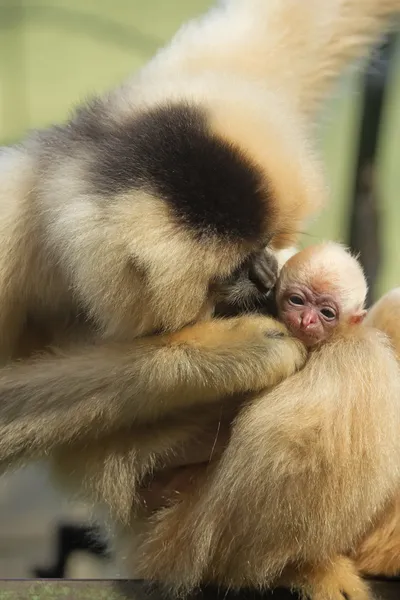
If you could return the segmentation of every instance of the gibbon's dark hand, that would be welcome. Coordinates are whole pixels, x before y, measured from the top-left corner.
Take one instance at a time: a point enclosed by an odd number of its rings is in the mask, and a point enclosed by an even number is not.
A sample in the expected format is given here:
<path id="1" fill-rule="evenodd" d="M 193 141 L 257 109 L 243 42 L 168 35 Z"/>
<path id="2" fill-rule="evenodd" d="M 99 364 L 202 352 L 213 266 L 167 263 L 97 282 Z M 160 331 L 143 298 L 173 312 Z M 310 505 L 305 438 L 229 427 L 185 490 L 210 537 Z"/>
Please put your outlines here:
<path id="1" fill-rule="evenodd" d="M 278 275 L 278 264 L 277 260 L 271 251 L 264 249 L 264 250 L 253 255 L 249 261 L 248 271 L 250 280 L 257 288 L 260 293 L 265 294 L 271 293 L 276 283 Z"/>
<path id="2" fill-rule="evenodd" d="M 217 297 L 215 316 L 222 317 L 230 317 L 250 312 L 268 315 L 273 317 L 277 317 L 277 308 L 275 300 L 275 292 L 274 288 L 278 277 L 278 263 L 273 253 L 267 249 L 251 254 L 246 260 L 231 276 L 215 285 L 216 299 Z"/>

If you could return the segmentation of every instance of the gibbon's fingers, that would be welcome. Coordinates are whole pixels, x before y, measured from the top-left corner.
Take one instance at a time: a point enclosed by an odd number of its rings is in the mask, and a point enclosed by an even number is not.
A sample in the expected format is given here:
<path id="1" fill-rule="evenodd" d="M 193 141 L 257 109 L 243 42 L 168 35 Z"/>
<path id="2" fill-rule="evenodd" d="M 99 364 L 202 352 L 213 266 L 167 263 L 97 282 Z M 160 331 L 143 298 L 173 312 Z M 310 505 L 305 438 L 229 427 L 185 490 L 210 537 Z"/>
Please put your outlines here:
<path id="1" fill-rule="evenodd" d="M 265 251 L 263 253 L 259 253 L 251 260 L 249 268 L 249 278 L 262 293 L 270 293 L 274 287 L 277 279 L 278 271 L 278 262 L 274 255 L 271 252 Z"/>
<path id="2" fill-rule="evenodd" d="M 305 363 L 306 351 L 303 345 L 288 335 L 284 326 L 270 318 L 244 316 L 235 319 L 219 320 L 198 324 L 171 335 L 142 339 L 134 344 L 105 344 L 101 346 L 81 347 L 61 356 L 44 357 L 25 363 L 14 364 L 0 372 L 0 463 L 7 463 L 49 451 L 52 447 L 85 438 L 94 438 L 132 423 L 152 422 L 180 408 L 187 408 L 192 405 L 219 401 L 223 397 L 239 393 L 256 391 L 277 383 L 293 373 Z"/>

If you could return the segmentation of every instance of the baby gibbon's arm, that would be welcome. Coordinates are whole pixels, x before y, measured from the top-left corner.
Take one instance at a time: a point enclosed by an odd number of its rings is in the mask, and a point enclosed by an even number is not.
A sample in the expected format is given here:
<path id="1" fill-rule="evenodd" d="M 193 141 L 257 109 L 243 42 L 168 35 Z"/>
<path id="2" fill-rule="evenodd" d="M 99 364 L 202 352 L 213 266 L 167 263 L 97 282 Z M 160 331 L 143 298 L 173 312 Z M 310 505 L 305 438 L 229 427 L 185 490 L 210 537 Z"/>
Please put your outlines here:
<path id="1" fill-rule="evenodd" d="M 0 373 L 0 462 L 4 464 L 15 459 L 28 458 L 48 451 L 55 446 L 82 439 L 87 440 L 136 422 L 151 422 L 174 410 L 196 404 L 214 402 L 233 394 L 259 390 L 277 383 L 291 374 L 305 362 L 306 352 L 302 344 L 288 335 L 284 327 L 268 317 L 248 317 L 207 322 L 188 327 L 175 334 L 142 339 L 132 344 L 105 344 L 95 347 L 81 347 L 68 354 L 12 365 Z"/>
<path id="2" fill-rule="evenodd" d="M 161 511 L 145 547 L 141 576 L 164 581 L 173 588 L 191 589 L 205 579 L 213 579 L 227 586 L 264 585 L 272 584 L 286 567 L 293 564 L 328 565 L 337 555 L 348 551 L 392 494 L 400 482 L 398 433 L 400 424 L 399 396 L 400 378 L 397 362 L 381 333 L 363 327 L 361 336 L 328 343 L 312 355 L 304 368 L 268 393 L 261 395 L 240 412 L 230 442 L 218 464 L 209 468 L 208 477 L 172 507 Z"/>

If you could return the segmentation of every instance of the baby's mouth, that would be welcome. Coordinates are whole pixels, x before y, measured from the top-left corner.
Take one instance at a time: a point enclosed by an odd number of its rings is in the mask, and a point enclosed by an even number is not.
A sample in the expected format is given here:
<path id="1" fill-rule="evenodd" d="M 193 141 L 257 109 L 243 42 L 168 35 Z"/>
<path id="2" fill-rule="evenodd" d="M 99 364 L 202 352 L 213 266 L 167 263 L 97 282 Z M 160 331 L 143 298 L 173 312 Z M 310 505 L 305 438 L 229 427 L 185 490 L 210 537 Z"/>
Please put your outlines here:
<path id="1" fill-rule="evenodd" d="M 292 335 L 297 338 L 301 341 L 308 346 L 317 344 L 320 338 L 316 333 L 308 332 L 302 329 L 292 325 L 289 329 Z"/>

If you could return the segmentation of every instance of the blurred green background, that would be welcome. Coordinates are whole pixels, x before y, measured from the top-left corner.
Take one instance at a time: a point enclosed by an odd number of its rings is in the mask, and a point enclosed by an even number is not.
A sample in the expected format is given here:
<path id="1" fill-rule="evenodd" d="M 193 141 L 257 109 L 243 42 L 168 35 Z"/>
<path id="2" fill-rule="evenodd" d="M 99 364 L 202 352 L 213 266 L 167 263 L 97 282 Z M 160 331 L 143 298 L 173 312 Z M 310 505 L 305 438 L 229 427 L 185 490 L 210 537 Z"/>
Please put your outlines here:
<path id="1" fill-rule="evenodd" d="M 27 129 L 45 126 L 65 119 L 73 105 L 78 103 L 88 95 L 109 88 L 136 70 L 175 32 L 182 22 L 204 11 L 213 2 L 206 0 L 0 0 L 0 144 L 13 142 L 22 136 Z M 319 131 L 321 148 L 325 158 L 333 201 L 304 238 L 304 243 L 313 243 L 320 238 L 330 238 L 347 241 L 349 214 L 354 174 L 360 114 L 359 78 L 349 75 L 344 79 L 330 102 Z M 400 53 L 399 47 L 392 71 L 388 101 L 385 110 L 379 160 L 379 191 L 384 237 L 383 258 L 378 285 L 379 293 L 400 284 L 399 254 L 400 250 L 400 203 L 398 199 L 400 187 Z"/>

